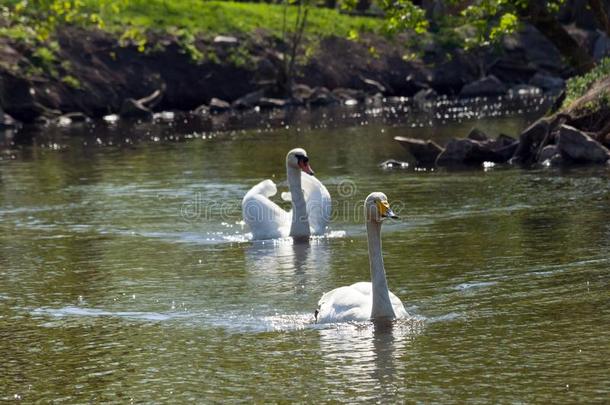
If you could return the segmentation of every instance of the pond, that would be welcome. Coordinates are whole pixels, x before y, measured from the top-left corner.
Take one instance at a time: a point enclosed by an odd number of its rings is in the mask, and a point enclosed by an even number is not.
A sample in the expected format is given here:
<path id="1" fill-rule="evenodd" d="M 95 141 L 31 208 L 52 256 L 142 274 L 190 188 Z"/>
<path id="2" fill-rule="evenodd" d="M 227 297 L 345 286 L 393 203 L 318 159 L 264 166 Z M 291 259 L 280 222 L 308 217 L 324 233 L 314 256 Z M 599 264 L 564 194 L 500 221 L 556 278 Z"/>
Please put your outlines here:
<path id="1" fill-rule="evenodd" d="M 321 110 L 292 117 L 276 116 L 263 120 L 254 116 L 239 118 L 212 118 L 222 123 L 182 120 L 133 125 L 102 123 L 43 130 L 13 145 L 4 138 L 0 164 L 0 399 L 5 400 L 80 403 L 103 402 L 201 402 L 240 401 L 480 403 L 513 402 L 603 402 L 608 400 L 610 359 L 610 171 L 606 168 L 530 169 L 499 167 L 456 171 L 384 170 L 377 165 L 388 158 L 408 159 L 393 137 L 399 135 L 444 141 L 453 136 L 465 136 L 474 125 L 493 134 L 504 132 L 514 136 L 540 113 L 539 108 L 511 109 L 507 114 L 463 114 L 454 110 L 432 116 L 383 108 L 376 112 L 370 109 Z M 302 245 L 285 240 L 251 242 L 241 220 L 240 199 L 256 182 L 270 177 L 286 190 L 284 160 L 287 150 L 299 146 L 305 148 L 318 178 L 327 186 L 333 200 L 332 232 Z M 361 212 L 362 200 L 372 191 L 384 191 L 402 219 L 386 221 L 381 232 L 389 288 L 402 299 L 412 318 L 384 328 L 370 324 L 314 325 L 313 313 L 320 295 L 336 287 L 369 279 L 366 235 Z"/>

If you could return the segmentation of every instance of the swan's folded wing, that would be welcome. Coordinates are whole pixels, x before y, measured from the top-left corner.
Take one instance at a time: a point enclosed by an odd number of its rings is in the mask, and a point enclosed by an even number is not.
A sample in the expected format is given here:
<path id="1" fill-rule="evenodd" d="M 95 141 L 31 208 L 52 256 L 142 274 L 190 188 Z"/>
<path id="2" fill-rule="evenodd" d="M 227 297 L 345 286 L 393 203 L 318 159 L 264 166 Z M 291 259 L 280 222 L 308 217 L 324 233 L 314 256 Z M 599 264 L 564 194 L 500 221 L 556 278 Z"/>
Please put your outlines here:
<path id="1" fill-rule="evenodd" d="M 302 172 L 301 181 L 306 202 L 308 218 L 310 226 L 314 235 L 323 235 L 326 231 L 330 220 L 332 207 L 330 194 L 324 185 L 315 177 Z"/>
<path id="2" fill-rule="evenodd" d="M 337 288 L 324 294 L 318 302 L 318 323 L 325 323 L 355 321 L 364 321 L 370 318 L 371 308 L 370 287 L 368 289 L 368 294 L 363 292 L 361 288 L 356 288 L 352 285 Z"/>
<path id="3" fill-rule="evenodd" d="M 277 193 L 276 185 L 270 180 L 265 180 L 252 187 L 244 197 L 242 201 L 242 212 L 244 220 L 251 230 L 254 239 L 272 239 L 286 236 L 289 229 L 291 217 L 288 213 L 268 198 Z"/>

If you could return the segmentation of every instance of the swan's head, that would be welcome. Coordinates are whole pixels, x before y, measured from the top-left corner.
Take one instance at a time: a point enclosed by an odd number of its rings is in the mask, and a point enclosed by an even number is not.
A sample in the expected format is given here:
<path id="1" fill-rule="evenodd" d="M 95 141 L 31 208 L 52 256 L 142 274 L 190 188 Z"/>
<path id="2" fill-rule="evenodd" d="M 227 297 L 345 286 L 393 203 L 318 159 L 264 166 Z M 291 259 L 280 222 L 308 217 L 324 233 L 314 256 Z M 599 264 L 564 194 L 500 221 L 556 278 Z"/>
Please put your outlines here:
<path id="1" fill-rule="evenodd" d="M 367 220 L 378 222 L 382 221 L 386 218 L 392 218 L 396 219 L 399 217 L 391 210 L 389 203 L 385 194 L 380 192 L 373 192 L 366 198 L 365 203 L 365 213 Z"/>
<path id="2" fill-rule="evenodd" d="M 299 170 L 301 170 L 306 173 L 311 175 L 315 174 L 309 164 L 309 159 L 305 150 L 301 148 L 296 148 L 289 151 L 286 157 L 286 166 Z"/>

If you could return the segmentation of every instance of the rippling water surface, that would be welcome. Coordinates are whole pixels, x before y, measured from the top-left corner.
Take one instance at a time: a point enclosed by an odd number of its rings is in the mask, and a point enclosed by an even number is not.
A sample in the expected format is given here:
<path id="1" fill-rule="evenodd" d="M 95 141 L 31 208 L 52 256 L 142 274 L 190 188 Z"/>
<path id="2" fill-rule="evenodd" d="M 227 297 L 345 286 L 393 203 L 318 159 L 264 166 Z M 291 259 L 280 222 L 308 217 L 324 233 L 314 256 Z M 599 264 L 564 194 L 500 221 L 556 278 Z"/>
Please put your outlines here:
<path id="1" fill-rule="evenodd" d="M 578 168 L 567 170 L 526 170 L 496 167 L 487 170 L 451 171 L 382 170 L 377 164 L 388 158 L 406 159 L 402 148 L 391 140 L 396 134 L 439 140 L 465 135 L 475 124 L 493 133 L 517 133 L 531 118 L 502 117 L 427 126 L 366 118 L 356 126 L 298 124 L 213 132 L 196 131 L 184 123 L 107 127 L 102 124 L 43 133 L 29 142 L 1 150 L 0 171 L 0 399 L 51 402 L 199 402 L 228 400 L 462 403 L 506 403 L 606 402 L 610 394 L 610 171 L 606 168 Z M 327 185 L 334 202 L 332 233 L 307 244 L 293 244 L 291 240 L 251 242 L 241 222 L 240 199 L 251 186 L 265 177 L 284 182 L 284 153 L 294 146 L 306 147 L 319 179 Z M 322 326 L 313 324 L 313 311 L 323 291 L 369 278 L 366 239 L 359 203 L 370 191 L 384 191 L 402 218 L 383 225 L 383 245 L 390 288 L 402 299 L 413 318 L 388 327 L 365 324 Z"/>

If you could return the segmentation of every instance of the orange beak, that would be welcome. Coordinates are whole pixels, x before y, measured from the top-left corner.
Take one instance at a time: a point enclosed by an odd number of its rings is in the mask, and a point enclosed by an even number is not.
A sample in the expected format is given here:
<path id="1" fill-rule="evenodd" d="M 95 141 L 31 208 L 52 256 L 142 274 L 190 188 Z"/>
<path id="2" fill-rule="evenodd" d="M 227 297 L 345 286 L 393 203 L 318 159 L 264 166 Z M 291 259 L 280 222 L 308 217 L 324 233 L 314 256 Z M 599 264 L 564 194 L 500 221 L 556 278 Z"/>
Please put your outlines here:
<path id="1" fill-rule="evenodd" d="M 314 172 L 308 162 L 308 159 L 299 159 L 298 164 L 302 171 L 310 175 L 314 175 Z"/>

